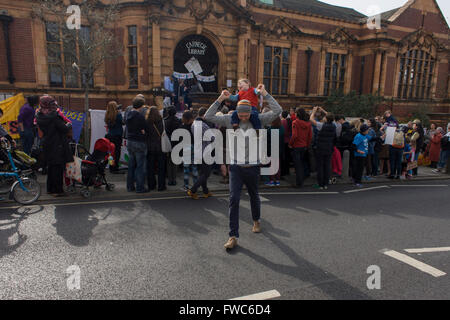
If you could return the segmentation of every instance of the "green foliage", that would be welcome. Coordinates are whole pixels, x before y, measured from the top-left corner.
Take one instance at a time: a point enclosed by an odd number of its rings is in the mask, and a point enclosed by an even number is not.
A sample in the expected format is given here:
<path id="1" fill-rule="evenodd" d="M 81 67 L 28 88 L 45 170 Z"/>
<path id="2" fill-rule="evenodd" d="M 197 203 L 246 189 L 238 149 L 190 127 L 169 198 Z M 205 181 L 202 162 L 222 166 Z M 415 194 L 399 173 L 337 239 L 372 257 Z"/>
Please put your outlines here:
<path id="1" fill-rule="evenodd" d="M 409 120 L 414 121 L 412 120 L 419 119 L 421 122 L 423 127 L 429 127 L 430 125 L 430 116 L 429 118 L 430 107 L 426 104 L 422 104 L 412 109 Z"/>
<path id="2" fill-rule="evenodd" d="M 356 92 L 352 91 L 348 94 L 344 95 L 339 91 L 334 91 L 332 95 L 328 97 L 325 103 L 325 109 L 330 112 L 343 115 L 347 117 L 362 117 L 367 119 L 375 116 L 377 107 L 383 100 L 382 96 L 369 94 L 367 95 L 360 95 Z"/>

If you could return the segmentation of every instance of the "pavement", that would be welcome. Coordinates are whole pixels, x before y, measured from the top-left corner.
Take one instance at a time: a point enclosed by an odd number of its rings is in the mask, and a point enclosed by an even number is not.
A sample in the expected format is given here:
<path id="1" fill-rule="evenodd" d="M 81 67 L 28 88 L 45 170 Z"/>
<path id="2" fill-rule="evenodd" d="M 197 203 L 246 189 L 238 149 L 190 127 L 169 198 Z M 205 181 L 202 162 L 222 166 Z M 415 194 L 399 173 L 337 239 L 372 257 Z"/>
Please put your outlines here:
<path id="1" fill-rule="evenodd" d="M 123 174 L 111 174 L 107 172 L 107 181 L 115 185 L 114 192 L 106 191 L 104 187 L 97 189 L 90 188 L 91 194 L 90 199 L 101 199 L 125 196 L 130 196 L 126 187 L 126 168 Z M 433 173 L 432 168 L 426 167 L 419 167 L 418 176 L 411 180 L 402 180 L 402 183 L 413 183 L 416 181 L 435 180 L 448 179 L 450 175 L 439 173 Z M 148 196 L 160 196 L 170 194 L 186 194 L 183 190 L 183 175 L 182 171 L 178 171 L 176 186 L 167 186 L 167 190 L 162 192 L 152 191 L 144 195 Z M 219 192 L 228 191 L 229 187 L 228 184 L 223 184 L 221 176 L 212 173 L 207 184 L 211 192 Z M 260 186 L 261 190 L 274 189 L 280 189 L 291 188 L 295 186 L 295 171 L 291 168 L 291 175 L 282 178 L 280 187 L 268 187 L 262 182 Z M 44 202 L 53 201 L 53 196 L 47 194 L 45 189 L 46 181 L 46 176 L 38 174 L 38 180 L 42 187 L 42 194 L 38 202 Z M 384 175 L 381 175 L 368 181 L 363 181 L 363 184 L 369 186 L 374 184 L 387 183 L 393 182 Z M 80 200 L 84 199 L 80 192 L 82 188 L 77 188 L 75 191 L 66 193 L 68 197 L 60 198 L 67 201 Z M 305 180 L 304 184 L 305 188 L 316 184 L 316 175 L 314 172 L 310 177 Z M 347 185 L 352 183 L 349 178 L 337 179 L 337 185 Z"/>
<path id="2" fill-rule="evenodd" d="M 293 300 L 312 299 L 326 300 L 357 299 L 450 299 L 450 211 L 450 179 L 407 182 L 389 180 L 356 189 L 347 184 L 339 184 L 324 192 L 307 186 L 303 189 L 281 188 L 277 190 L 261 189 L 262 211 L 262 234 L 251 233 L 252 222 L 248 196 L 243 192 L 240 213 L 240 235 L 238 247 L 228 252 L 222 247 L 228 237 L 228 192 L 216 192 L 213 198 L 196 200 L 186 199 L 184 194 L 167 192 L 157 196 L 119 195 L 101 200 L 54 199 L 29 207 L 21 207 L 6 203 L 0 205 L 0 299 L 92 299 L 219 300 L 239 298 L 255 294 L 263 299 Z"/>

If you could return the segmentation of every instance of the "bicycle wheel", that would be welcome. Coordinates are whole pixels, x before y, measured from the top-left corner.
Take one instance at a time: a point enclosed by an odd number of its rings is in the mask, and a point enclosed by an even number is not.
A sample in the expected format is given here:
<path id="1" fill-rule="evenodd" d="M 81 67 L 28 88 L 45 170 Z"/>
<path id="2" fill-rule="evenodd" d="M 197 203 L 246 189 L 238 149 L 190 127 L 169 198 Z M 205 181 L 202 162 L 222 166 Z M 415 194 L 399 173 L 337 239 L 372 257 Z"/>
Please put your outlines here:
<path id="1" fill-rule="evenodd" d="M 14 200 L 19 203 L 25 205 L 31 204 L 35 202 L 39 198 L 41 194 L 41 189 L 40 185 L 36 180 L 28 178 L 21 178 L 25 190 L 21 187 L 20 183 L 16 183 L 12 191 Z"/>
<path id="2" fill-rule="evenodd" d="M 0 194 L 5 194 L 10 192 L 11 187 L 15 181 L 15 179 L 14 177 L 10 177 L 0 176 Z"/>

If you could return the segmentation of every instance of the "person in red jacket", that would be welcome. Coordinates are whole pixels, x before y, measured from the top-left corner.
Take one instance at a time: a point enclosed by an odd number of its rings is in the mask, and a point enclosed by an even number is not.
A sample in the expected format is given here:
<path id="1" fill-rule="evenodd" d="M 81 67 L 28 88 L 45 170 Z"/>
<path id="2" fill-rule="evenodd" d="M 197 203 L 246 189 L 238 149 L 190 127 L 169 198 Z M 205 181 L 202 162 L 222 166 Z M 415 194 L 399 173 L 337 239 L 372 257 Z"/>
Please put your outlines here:
<path id="1" fill-rule="evenodd" d="M 289 143 L 289 147 L 293 149 L 292 155 L 294 162 L 296 174 L 296 187 L 302 187 L 304 178 L 304 167 L 305 155 L 308 148 L 312 142 L 312 126 L 309 120 L 309 118 L 306 112 L 303 108 L 299 108 L 296 112 L 296 119 L 292 125 L 292 135 L 291 139 Z"/>

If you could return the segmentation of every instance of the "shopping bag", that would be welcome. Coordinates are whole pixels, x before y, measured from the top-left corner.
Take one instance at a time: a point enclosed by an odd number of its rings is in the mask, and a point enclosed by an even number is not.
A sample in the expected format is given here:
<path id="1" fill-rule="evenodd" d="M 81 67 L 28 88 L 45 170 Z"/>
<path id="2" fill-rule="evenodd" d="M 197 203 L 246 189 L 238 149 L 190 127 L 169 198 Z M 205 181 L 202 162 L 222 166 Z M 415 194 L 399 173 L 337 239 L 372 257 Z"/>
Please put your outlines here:
<path id="1" fill-rule="evenodd" d="M 66 178 L 82 183 L 82 174 L 81 169 L 82 161 L 80 157 L 79 159 L 78 152 L 78 145 L 76 145 L 75 149 L 75 153 L 73 157 L 74 161 L 66 164 Z"/>
<path id="2" fill-rule="evenodd" d="M 407 165 L 407 171 L 412 170 L 418 167 L 418 162 L 416 161 L 410 161 L 412 162 L 408 162 Z"/>

